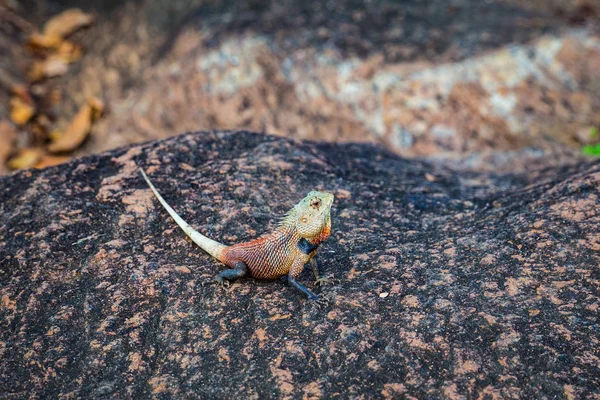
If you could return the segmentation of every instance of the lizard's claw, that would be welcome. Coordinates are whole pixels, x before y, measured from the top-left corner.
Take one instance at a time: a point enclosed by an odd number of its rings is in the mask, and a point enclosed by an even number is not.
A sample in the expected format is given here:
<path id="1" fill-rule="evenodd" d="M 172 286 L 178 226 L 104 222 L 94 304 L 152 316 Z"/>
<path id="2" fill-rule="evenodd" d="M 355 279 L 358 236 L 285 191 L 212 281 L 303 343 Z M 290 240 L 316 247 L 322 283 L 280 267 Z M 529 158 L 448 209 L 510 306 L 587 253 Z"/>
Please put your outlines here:
<path id="1" fill-rule="evenodd" d="M 225 289 L 229 288 L 230 284 L 230 282 L 220 276 L 217 276 L 216 275 L 215 280 L 219 286 Z"/>
<path id="2" fill-rule="evenodd" d="M 322 277 L 315 280 L 315 286 L 319 286 L 320 287 L 331 283 L 329 279 L 325 277 Z"/>
<path id="3" fill-rule="evenodd" d="M 315 280 L 315 285 L 320 287 L 325 285 L 334 284 L 340 281 L 337 281 L 339 280 L 329 277 L 322 277 Z"/>
<path id="4" fill-rule="evenodd" d="M 313 310 L 319 310 L 320 312 L 321 306 L 321 300 L 319 296 L 315 295 L 314 295 L 307 298 L 307 306 L 308 306 Z"/>
<path id="5" fill-rule="evenodd" d="M 310 306 L 317 310 L 322 310 L 322 308 L 328 305 L 330 301 L 327 297 L 323 296 L 316 296 L 313 298 L 309 298 L 309 302 Z"/>

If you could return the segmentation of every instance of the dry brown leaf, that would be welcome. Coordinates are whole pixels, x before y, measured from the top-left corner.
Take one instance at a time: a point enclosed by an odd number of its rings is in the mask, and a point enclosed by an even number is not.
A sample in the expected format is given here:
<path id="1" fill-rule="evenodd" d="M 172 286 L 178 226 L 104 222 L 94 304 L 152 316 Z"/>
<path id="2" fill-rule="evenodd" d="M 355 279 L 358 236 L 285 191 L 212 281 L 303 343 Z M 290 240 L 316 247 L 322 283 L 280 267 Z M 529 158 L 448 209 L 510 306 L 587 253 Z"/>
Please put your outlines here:
<path id="1" fill-rule="evenodd" d="M 59 36 L 48 36 L 38 32 L 34 32 L 29 38 L 27 43 L 31 46 L 41 48 L 58 48 L 62 42 L 62 38 Z"/>
<path id="2" fill-rule="evenodd" d="M 13 143 L 16 136 L 16 132 L 12 124 L 8 121 L 2 120 L 0 123 L 0 164 L 4 164 L 5 161 L 12 152 Z M 0 170 L 3 168 L 0 166 Z"/>
<path id="3" fill-rule="evenodd" d="M 94 21 L 94 17 L 89 14 L 85 13 L 80 9 L 74 8 L 65 11 L 53 17 L 48 21 L 46 23 L 44 27 L 44 35 L 51 37 L 56 36 L 64 38 L 81 28 L 89 25 Z"/>
<path id="4" fill-rule="evenodd" d="M 40 80 L 43 79 L 44 75 L 44 61 L 35 61 L 27 73 L 27 77 L 31 82 L 35 82 Z"/>
<path id="5" fill-rule="evenodd" d="M 42 33 L 35 33 L 30 36 L 29 43 L 34 46 L 45 48 L 59 48 L 64 38 L 79 29 L 92 23 L 94 19 L 92 15 L 84 13 L 81 9 L 70 9 L 51 18 L 45 25 Z"/>
<path id="6" fill-rule="evenodd" d="M 68 61 L 60 55 L 56 54 L 50 56 L 42 61 L 35 61 L 27 77 L 33 82 L 41 80 L 45 78 L 58 76 L 63 75 L 68 71 Z"/>
<path id="7" fill-rule="evenodd" d="M 49 167 L 61 164 L 66 162 L 70 160 L 72 158 L 65 156 L 56 156 L 45 154 L 41 157 L 41 158 L 34 166 L 34 168 L 40 169 Z"/>
<path id="8" fill-rule="evenodd" d="M 15 123 L 20 126 L 26 124 L 36 112 L 34 105 L 29 104 L 19 97 L 13 96 L 10 101 L 11 108 L 10 115 L 11 120 Z"/>
<path id="9" fill-rule="evenodd" d="M 68 63 L 72 63 L 77 61 L 81 58 L 82 54 L 81 46 L 69 41 L 63 41 L 57 50 L 57 54 L 56 55 L 60 57 Z"/>
<path id="10" fill-rule="evenodd" d="M 92 123 L 99 115 L 102 111 L 104 107 L 103 102 L 96 98 L 91 98 L 86 105 L 82 106 L 62 135 L 58 135 L 56 131 L 52 133 L 52 137 L 59 137 L 48 146 L 48 150 L 53 153 L 68 152 L 78 148 L 84 141 L 87 137 L 91 129 Z"/>
<path id="11" fill-rule="evenodd" d="M 88 103 L 92 108 L 92 122 L 98 120 L 103 113 L 105 108 L 104 103 L 103 101 L 95 97 L 92 97 L 88 99 Z"/>
<path id="12" fill-rule="evenodd" d="M 8 167 L 14 170 L 30 168 L 37 164 L 37 163 L 41 158 L 43 154 L 42 150 L 38 148 L 26 148 L 21 150 L 13 157 L 8 161 Z"/>
<path id="13" fill-rule="evenodd" d="M 53 129 L 48 135 L 48 139 L 49 139 L 53 142 L 57 141 L 60 137 L 64 135 L 65 134 L 61 131 L 57 129 Z"/>

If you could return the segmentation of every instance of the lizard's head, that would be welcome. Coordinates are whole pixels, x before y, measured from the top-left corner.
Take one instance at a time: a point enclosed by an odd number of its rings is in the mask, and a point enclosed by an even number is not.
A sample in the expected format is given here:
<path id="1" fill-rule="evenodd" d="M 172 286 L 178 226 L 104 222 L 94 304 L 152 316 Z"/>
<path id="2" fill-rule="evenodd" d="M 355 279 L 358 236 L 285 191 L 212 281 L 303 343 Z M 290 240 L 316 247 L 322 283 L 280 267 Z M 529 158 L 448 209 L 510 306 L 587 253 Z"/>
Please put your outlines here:
<path id="1" fill-rule="evenodd" d="M 331 225 L 331 218 L 330 214 L 332 204 L 334 199 L 334 195 L 329 193 L 316 191 L 311 191 L 308 195 L 299 202 L 294 208 L 296 228 L 298 232 L 303 238 L 315 240 L 320 242 L 324 240 L 329 236 Z"/>

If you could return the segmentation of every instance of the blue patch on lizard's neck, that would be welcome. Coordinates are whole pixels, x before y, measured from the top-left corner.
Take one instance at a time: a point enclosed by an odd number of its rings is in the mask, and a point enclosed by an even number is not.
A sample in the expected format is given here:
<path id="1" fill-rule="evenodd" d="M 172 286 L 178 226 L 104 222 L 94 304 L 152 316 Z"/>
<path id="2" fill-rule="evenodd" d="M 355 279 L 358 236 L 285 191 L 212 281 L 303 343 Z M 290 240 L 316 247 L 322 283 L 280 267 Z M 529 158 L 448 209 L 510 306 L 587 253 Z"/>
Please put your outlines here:
<path id="1" fill-rule="evenodd" d="M 308 255 L 310 254 L 318 248 L 317 244 L 310 243 L 307 239 L 303 238 L 298 242 L 298 247 L 303 253 Z"/>

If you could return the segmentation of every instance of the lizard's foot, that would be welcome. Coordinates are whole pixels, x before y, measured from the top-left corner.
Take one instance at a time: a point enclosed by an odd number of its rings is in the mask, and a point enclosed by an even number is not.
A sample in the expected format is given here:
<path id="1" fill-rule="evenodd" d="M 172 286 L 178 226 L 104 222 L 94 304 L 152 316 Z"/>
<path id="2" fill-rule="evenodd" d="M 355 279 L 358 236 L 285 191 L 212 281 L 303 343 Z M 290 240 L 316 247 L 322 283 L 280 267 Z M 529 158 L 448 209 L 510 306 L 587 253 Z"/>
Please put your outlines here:
<path id="1" fill-rule="evenodd" d="M 233 269 L 227 269 L 219 273 L 215 278 L 221 287 L 225 288 L 229 288 L 230 284 L 230 280 L 237 279 L 248 275 L 248 268 L 244 262 L 238 261 Z"/>
<path id="2" fill-rule="evenodd" d="M 325 277 L 322 277 L 315 280 L 315 286 L 317 286 L 321 287 L 325 285 L 333 283 L 329 279 Z"/>
<path id="3" fill-rule="evenodd" d="M 222 277 L 220 276 L 216 276 L 215 278 L 215 282 L 221 287 L 226 289 L 229 288 L 230 284 L 230 282 Z"/>
<path id="4" fill-rule="evenodd" d="M 307 302 L 307 307 L 309 304 L 311 308 L 321 311 L 322 309 L 330 304 L 330 298 L 324 295 L 320 295 L 322 296 L 315 296 L 315 298 L 309 298 L 310 301 Z"/>

